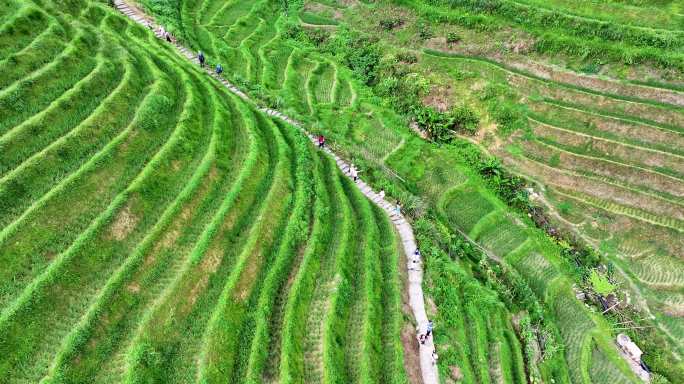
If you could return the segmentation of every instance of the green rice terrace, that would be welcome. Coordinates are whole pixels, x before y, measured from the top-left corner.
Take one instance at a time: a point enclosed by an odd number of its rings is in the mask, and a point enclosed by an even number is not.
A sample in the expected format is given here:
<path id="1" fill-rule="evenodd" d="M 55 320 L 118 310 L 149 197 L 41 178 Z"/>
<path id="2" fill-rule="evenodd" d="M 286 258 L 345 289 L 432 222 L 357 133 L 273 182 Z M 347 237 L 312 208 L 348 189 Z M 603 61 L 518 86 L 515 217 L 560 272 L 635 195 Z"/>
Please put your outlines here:
<path id="1" fill-rule="evenodd" d="M 0 383 L 172 383 L 597 384 L 684 384 L 684 0 L 673 0 L 0 0 Z M 325 137 L 326 151 L 315 147 L 305 133 Z M 434 322 L 434 332 L 421 344 L 427 319 Z M 352 180 L 352 162 L 363 182 Z M 196 53 L 201 51 L 207 62 L 200 67 Z"/>

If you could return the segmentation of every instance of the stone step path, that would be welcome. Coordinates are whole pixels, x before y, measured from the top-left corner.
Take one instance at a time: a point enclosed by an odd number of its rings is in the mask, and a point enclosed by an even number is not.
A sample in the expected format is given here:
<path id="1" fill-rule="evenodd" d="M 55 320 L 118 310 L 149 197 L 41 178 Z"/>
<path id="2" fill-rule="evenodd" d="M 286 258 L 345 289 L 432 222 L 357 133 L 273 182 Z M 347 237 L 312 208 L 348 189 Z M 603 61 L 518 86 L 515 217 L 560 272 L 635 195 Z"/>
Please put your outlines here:
<path id="1" fill-rule="evenodd" d="M 420 332 L 424 334 L 428 322 L 422 288 L 423 274 L 421 260 L 414 260 L 414 252 L 417 247 L 411 226 L 402 214 L 395 211 L 395 207 L 382 197 L 363 181 L 359 179 L 356 184 L 363 194 L 387 213 L 399 234 L 407 259 L 408 285 L 408 293 L 410 305 Z M 419 344 L 419 349 L 421 372 L 424 384 L 439 384 L 439 379 L 437 368 L 432 361 L 432 352 L 434 348 L 432 336 L 423 344 Z M 157 37 L 163 38 L 157 30 L 158 26 L 141 10 L 128 4 L 122 0 L 113 0 L 114 6 L 122 13 L 133 20 L 149 28 L 153 28 Z M 316 137 L 308 132 L 301 123 L 287 116 L 279 111 L 259 106 L 260 111 L 272 117 L 276 117 L 294 126 L 307 135 L 314 145 L 318 145 Z M 226 80 L 217 75 L 209 68 L 205 68 L 208 73 L 219 81 L 233 93 L 245 100 L 253 103 L 248 95 Z M 334 159 L 340 169 L 349 177 L 350 165 L 327 147 L 322 149 Z M 177 43 L 173 43 L 182 55 L 193 62 L 198 63 L 195 53 Z"/>

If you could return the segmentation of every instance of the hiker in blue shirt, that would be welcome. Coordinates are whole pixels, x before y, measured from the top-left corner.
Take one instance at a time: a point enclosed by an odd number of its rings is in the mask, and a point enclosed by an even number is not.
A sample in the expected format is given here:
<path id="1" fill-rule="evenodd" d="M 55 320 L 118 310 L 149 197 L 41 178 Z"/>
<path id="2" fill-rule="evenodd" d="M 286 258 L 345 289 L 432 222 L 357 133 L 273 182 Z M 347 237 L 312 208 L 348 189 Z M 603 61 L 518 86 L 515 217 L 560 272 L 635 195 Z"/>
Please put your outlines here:
<path id="1" fill-rule="evenodd" d="M 199 63 L 201 67 L 204 67 L 205 60 L 205 56 L 204 55 L 200 50 L 198 56 Z"/>
<path id="2" fill-rule="evenodd" d="M 415 263 L 420 263 L 421 258 L 421 254 L 419 249 L 417 247 L 414 253 L 414 256 L 412 260 L 412 263 L 417 264 Z M 418 270 L 417 268 L 416 270 Z"/>
<path id="3" fill-rule="evenodd" d="M 215 71 L 217 75 L 220 75 L 223 71 L 223 69 L 221 65 L 219 64 L 217 64 Z"/>
<path id="4" fill-rule="evenodd" d="M 433 322 L 434 321 L 430 320 L 427 325 L 426 337 L 428 337 L 432 334 L 433 328 Z"/>

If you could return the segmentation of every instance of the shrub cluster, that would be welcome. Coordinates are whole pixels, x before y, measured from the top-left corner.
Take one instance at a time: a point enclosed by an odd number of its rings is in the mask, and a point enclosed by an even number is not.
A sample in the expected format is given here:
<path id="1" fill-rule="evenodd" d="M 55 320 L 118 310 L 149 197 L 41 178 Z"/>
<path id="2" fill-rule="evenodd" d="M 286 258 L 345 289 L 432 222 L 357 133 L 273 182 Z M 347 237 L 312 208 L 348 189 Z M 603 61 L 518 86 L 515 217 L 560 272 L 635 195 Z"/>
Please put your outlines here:
<path id="1" fill-rule="evenodd" d="M 404 21 L 401 18 L 397 17 L 391 17 L 389 18 L 381 19 L 379 23 L 382 28 L 386 30 L 391 30 L 403 24 Z"/>
<path id="2" fill-rule="evenodd" d="M 418 62 L 418 57 L 414 54 L 410 52 L 401 52 L 396 54 L 396 59 L 400 62 L 408 64 L 414 64 Z"/>
<path id="3" fill-rule="evenodd" d="M 454 44 L 460 42 L 462 39 L 460 35 L 459 35 L 455 32 L 449 32 L 446 37 L 446 42 L 449 44 Z"/>
<path id="4" fill-rule="evenodd" d="M 449 143 L 458 133 L 473 134 L 478 130 L 479 118 L 474 111 L 465 105 L 461 105 L 446 112 L 440 112 L 431 107 L 421 105 L 413 106 L 413 114 L 418 125 L 423 131 L 427 132 L 431 139 L 440 143 Z"/>
<path id="5" fill-rule="evenodd" d="M 341 58 L 343 63 L 352 70 L 355 76 L 364 83 L 368 85 L 372 85 L 376 84 L 379 77 L 378 72 L 382 55 L 381 50 L 377 43 L 379 38 L 355 32 L 341 26 L 338 31 L 329 41 L 324 50 L 325 50 Z"/>
<path id="6" fill-rule="evenodd" d="M 434 34 L 428 23 L 423 22 L 419 22 L 417 25 L 418 35 L 421 39 L 426 40 L 431 38 L 434 37 Z"/>
<path id="7" fill-rule="evenodd" d="M 486 102 L 488 112 L 497 124 L 497 129 L 504 137 L 518 130 L 524 130 L 528 128 L 527 109 L 525 104 L 518 102 L 519 97 L 511 87 L 503 84 L 490 84 L 484 90 L 479 100 Z"/>

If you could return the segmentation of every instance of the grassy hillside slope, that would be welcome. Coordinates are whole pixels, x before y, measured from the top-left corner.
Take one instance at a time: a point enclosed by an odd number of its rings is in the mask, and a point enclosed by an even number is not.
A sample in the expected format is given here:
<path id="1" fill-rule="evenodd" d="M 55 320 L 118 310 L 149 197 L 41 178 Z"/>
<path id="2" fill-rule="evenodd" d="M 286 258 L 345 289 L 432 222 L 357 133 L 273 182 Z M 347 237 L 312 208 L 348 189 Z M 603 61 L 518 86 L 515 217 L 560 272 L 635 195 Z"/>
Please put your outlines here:
<path id="1" fill-rule="evenodd" d="M 452 376 L 454 366 L 465 372 L 466 382 L 520 382 L 523 369 L 531 377 L 557 382 L 637 382 L 636 378 L 618 354 L 612 340 L 614 334 L 609 323 L 576 300 L 572 287 L 577 278 L 572 262 L 564 257 L 562 247 L 537 230 L 530 219 L 511 210 L 487 186 L 481 176 L 466 163 L 462 152 L 451 146 L 438 146 L 418 138 L 400 117 L 384 106 L 338 57 L 320 53 L 311 45 L 290 38 L 297 32 L 292 23 L 314 24 L 294 1 L 284 14 L 280 2 L 258 1 L 250 2 L 191 1 L 178 1 L 179 19 L 168 21 L 194 49 L 204 51 L 212 63 L 220 63 L 228 70 L 226 75 L 263 101 L 307 122 L 313 131 L 324 133 L 338 150 L 353 159 L 370 178 L 403 201 L 410 212 L 416 213 L 427 207 L 434 219 L 426 230 L 424 241 L 435 241 L 434 252 L 440 254 L 439 248 L 461 246 L 455 239 L 465 235 L 481 245 L 489 261 L 485 262 L 475 254 L 449 255 L 443 261 L 430 264 L 430 285 L 436 290 L 448 290 L 448 299 L 434 290 L 437 317 L 442 329 L 437 331 L 442 353 L 451 357 L 439 360 L 442 377 Z M 482 283 L 489 272 L 503 280 L 493 285 L 491 303 L 473 293 L 486 290 Z M 317 20 L 320 25 L 324 19 L 335 20 L 343 8 L 342 3 L 322 2 L 326 10 Z M 519 331 L 519 314 L 533 322 L 529 338 Z M 163 20 L 170 12 L 160 12 L 153 2 L 141 1 Z M 465 276 L 470 276 L 470 287 L 451 286 Z M 335 34 L 334 22 L 323 27 Z M 461 302 L 450 295 L 464 295 Z M 592 359 L 592 353 L 603 358 Z"/>
<path id="2" fill-rule="evenodd" d="M 3 74 L 0 89 L 0 262 L 0 383 L 225 382 L 302 382 L 307 375 L 326 375 L 345 383 L 354 378 L 365 382 L 400 383 L 405 381 L 399 331 L 402 323 L 399 297 L 398 250 L 392 226 L 332 163 L 293 127 L 273 121 L 181 57 L 175 50 L 103 3 L 91 1 L 3 1 L 0 16 L 0 64 Z"/>
<path id="3" fill-rule="evenodd" d="M 536 203 L 549 205 L 558 225 L 595 247 L 610 259 L 616 270 L 615 275 L 623 290 L 628 291 L 635 306 L 656 317 L 659 329 L 681 356 L 683 319 L 681 315 L 682 285 L 679 277 L 684 273 L 682 223 L 682 156 L 683 98 L 676 81 L 665 83 L 653 81 L 647 84 L 630 79 L 629 71 L 649 71 L 654 77 L 659 73 L 649 66 L 627 66 L 614 63 L 593 65 L 588 57 L 582 72 L 573 70 L 564 57 L 552 58 L 533 54 L 524 48 L 517 52 L 515 34 L 494 53 L 482 40 L 490 34 L 500 39 L 499 33 L 459 27 L 448 23 L 431 23 L 432 38 L 419 37 L 419 26 L 426 21 L 402 8 L 380 5 L 376 7 L 358 7 L 344 16 L 351 24 L 379 37 L 386 46 L 388 56 L 396 60 L 409 52 L 417 57 L 415 62 L 394 64 L 430 86 L 421 100 L 431 106 L 448 110 L 453 105 L 467 104 L 481 115 L 481 130 L 470 138 L 504 160 L 509 167 L 532 180 L 538 193 L 543 193 Z M 381 27 L 382 20 L 401 19 L 403 24 L 391 31 Z M 610 77 L 621 67 L 624 79 Z M 449 36 L 459 37 L 450 43 Z M 471 230 L 468 221 L 463 229 Z"/>

